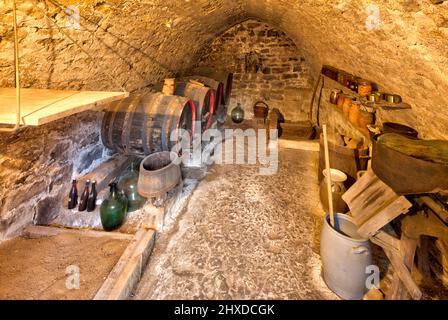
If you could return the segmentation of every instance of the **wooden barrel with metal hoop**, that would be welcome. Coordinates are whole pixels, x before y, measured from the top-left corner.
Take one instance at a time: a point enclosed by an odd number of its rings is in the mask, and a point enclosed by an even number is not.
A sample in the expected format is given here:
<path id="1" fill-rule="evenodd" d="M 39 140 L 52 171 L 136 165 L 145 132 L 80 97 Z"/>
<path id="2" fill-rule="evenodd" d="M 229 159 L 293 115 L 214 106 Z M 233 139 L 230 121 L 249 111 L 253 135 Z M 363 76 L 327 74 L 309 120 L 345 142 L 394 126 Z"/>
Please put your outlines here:
<path id="1" fill-rule="evenodd" d="M 195 74 L 206 77 L 211 78 L 224 84 L 224 93 L 222 96 L 221 106 L 216 110 L 216 118 L 218 122 L 223 123 L 225 122 L 227 114 L 227 108 L 229 104 L 232 91 L 233 83 L 233 73 L 227 72 L 228 71 L 217 70 L 213 68 L 207 67 L 199 67 L 193 70 L 193 74 Z"/>
<path id="2" fill-rule="evenodd" d="M 214 79 L 203 76 L 197 75 L 191 75 L 193 76 L 188 76 L 179 78 L 180 81 L 184 81 L 185 82 L 191 80 L 201 83 L 210 88 L 214 90 L 215 96 L 215 116 L 217 110 L 221 108 L 220 107 L 222 103 L 224 95 L 224 84 L 221 82 Z"/>
<path id="3" fill-rule="evenodd" d="M 143 95 L 137 94 L 116 102 L 110 104 L 104 116 L 102 123 L 101 137 L 104 145 L 108 148 L 124 154 L 147 155 L 157 152 L 166 151 L 170 151 L 180 137 L 171 141 L 171 135 L 177 128 L 187 130 L 191 134 L 193 133 L 196 119 L 196 108 L 194 102 L 189 98 L 177 96 L 167 96 L 160 93 L 151 93 Z"/>
<path id="4" fill-rule="evenodd" d="M 179 79 L 176 79 L 175 84 L 174 94 L 179 96 L 183 96 L 188 98 L 194 101 L 196 106 L 196 120 L 201 122 L 201 132 L 203 132 L 211 127 L 212 123 L 214 122 L 215 100 L 215 94 L 214 90 L 210 88 L 199 82 L 192 80 L 187 81 Z"/>

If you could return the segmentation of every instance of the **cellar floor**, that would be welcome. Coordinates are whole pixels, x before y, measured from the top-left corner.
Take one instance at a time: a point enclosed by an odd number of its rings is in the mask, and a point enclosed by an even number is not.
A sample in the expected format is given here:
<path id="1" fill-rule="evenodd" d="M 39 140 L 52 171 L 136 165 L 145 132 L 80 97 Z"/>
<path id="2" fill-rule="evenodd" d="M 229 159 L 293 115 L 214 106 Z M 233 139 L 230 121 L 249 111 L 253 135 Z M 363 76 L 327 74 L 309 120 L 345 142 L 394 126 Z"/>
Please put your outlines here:
<path id="1" fill-rule="evenodd" d="M 33 239 L 19 238 L 5 241 L 0 244 L 0 299 L 92 299 L 103 283 L 127 246 L 129 241 L 106 238 L 82 237 L 75 235 L 62 234 L 56 236 Z M 66 282 L 73 283 L 66 273 L 69 266 L 79 266 L 79 289 L 73 290 L 67 289 Z M 74 274 L 69 272 L 75 269 L 68 269 L 69 276 Z"/>
<path id="2" fill-rule="evenodd" d="M 134 299 L 338 299 L 327 287 L 321 277 L 321 265 L 319 253 L 319 239 L 323 213 L 319 202 L 317 176 L 318 153 L 288 149 L 279 149 L 279 173 L 268 176 L 258 175 L 258 165 L 213 165 L 208 174 L 193 193 L 185 210 L 171 227 L 160 235 L 144 275 L 134 295 Z"/>

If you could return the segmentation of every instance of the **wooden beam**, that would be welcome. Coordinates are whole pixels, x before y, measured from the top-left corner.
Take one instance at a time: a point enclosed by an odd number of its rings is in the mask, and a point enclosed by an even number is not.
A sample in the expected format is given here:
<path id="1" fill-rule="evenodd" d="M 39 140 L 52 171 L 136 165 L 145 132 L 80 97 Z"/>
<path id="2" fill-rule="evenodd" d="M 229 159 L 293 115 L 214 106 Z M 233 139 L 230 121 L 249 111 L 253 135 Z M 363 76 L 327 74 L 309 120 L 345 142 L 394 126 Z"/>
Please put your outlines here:
<path id="1" fill-rule="evenodd" d="M 78 178 L 78 190 L 80 193 L 84 189 L 84 185 L 87 180 L 94 181 L 94 179 L 97 183 L 97 191 L 100 192 L 108 186 L 112 179 L 119 177 L 135 158 L 135 157 L 124 155 L 115 155 L 100 165 L 95 169 L 91 172 L 83 176 Z"/>
<path id="2" fill-rule="evenodd" d="M 98 231 L 82 229 L 72 229 L 55 227 L 39 226 L 33 226 L 25 227 L 22 233 L 22 236 L 33 239 L 34 238 L 50 237 L 60 235 L 74 235 L 82 237 L 88 237 L 101 238 L 105 237 L 118 240 L 124 240 L 129 241 L 133 239 L 133 235 L 115 232 L 110 232 Z"/>
<path id="3" fill-rule="evenodd" d="M 389 250 L 398 254 L 400 253 L 401 244 L 399 239 L 389 234 L 384 231 L 380 231 L 369 239 L 375 244 L 381 247 L 385 250 Z"/>
<path id="4" fill-rule="evenodd" d="M 445 210 L 442 206 L 437 203 L 431 198 L 427 196 L 422 196 L 424 197 L 416 198 L 416 202 L 420 205 L 424 204 L 432 210 L 440 219 L 446 223 L 448 223 L 448 211 Z"/>
<path id="5" fill-rule="evenodd" d="M 401 239 L 401 256 L 404 264 L 408 270 L 411 275 L 414 264 L 414 261 L 417 244 L 417 240 L 409 238 L 403 233 Z M 407 287 L 403 287 L 401 279 L 397 271 L 394 269 L 395 273 L 392 282 L 391 288 L 388 293 L 388 299 L 393 300 L 403 300 L 408 299 L 408 292 L 406 291 Z"/>
<path id="6" fill-rule="evenodd" d="M 404 259 L 408 260 L 411 255 L 410 253 L 412 249 L 410 245 L 410 249 L 408 249 L 408 253 L 406 253 L 406 257 L 397 254 L 388 250 L 384 250 L 393 267 L 396 274 L 402 282 L 408 291 L 411 296 L 414 300 L 420 300 L 422 296 L 422 292 L 420 290 L 418 286 L 413 279 L 410 272 L 408 268 L 403 260 Z M 412 261 L 413 259 L 413 253 L 412 255 Z"/>
<path id="7" fill-rule="evenodd" d="M 94 300 L 121 300 L 129 298 L 131 294 L 141 277 L 143 269 L 147 262 L 155 242 L 156 231 L 152 230 L 139 229 L 134 238 L 128 246 L 123 254 L 94 298 Z"/>
<path id="8" fill-rule="evenodd" d="M 278 141 L 278 145 L 280 148 L 291 149 L 319 152 L 320 148 L 319 143 L 320 142 L 303 140 L 304 141 L 289 140 L 281 139 L 281 137 Z"/>

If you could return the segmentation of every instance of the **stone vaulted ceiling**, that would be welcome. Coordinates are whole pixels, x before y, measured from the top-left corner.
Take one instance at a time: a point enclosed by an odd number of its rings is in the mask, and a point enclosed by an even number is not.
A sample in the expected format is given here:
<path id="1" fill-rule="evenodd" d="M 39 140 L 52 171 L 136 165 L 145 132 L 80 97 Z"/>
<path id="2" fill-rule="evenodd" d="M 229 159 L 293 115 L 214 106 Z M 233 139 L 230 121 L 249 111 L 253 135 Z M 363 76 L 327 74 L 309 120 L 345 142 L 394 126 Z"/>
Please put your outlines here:
<path id="1" fill-rule="evenodd" d="M 215 37 L 236 24 L 250 18 L 258 19 L 284 31 L 297 45 L 308 53 L 307 59 L 317 74 L 322 64 L 329 64 L 376 82 L 387 90 L 401 94 L 414 108 L 416 124 L 434 138 L 446 136 L 448 129 L 448 2 L 436 5 L 430 0 L 248 0 L 177 0 L 83 1 L 80 6 L 81 30 L 65 30 L 66 16 L 59 5 L 72 5 L 78 1 L 64 0 L 17 0 L 19 18 L 22 78 L 25 86 L 97 89 L 117 89 L 118 84 L 129 90 L 147 86 L 173 74 L 186 72 L 199 60 L 201 51 Z M 12 0 L 0 0 L 0 13 L 2 23 L 0 27 L 0 86 L 13 85 Z M 82 50 L 67 39 L 56 24 L 80 44 Z M 368 21 L 373 22 L 373 28 L 365 28 Z M 94 63 L 83 51 L 94 57 Z"/>

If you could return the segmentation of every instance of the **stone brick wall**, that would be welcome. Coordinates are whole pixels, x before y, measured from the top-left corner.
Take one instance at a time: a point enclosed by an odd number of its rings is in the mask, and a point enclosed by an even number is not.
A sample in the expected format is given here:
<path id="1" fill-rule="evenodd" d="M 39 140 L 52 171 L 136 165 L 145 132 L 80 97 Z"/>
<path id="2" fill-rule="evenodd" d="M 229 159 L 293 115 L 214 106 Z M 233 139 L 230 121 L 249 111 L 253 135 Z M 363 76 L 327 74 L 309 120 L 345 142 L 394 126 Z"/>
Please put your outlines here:
<path id="1" fill-rule="evenodd" d="M 86 112 L 77 116 L 73 116 L 39 127 L 28 127 L 13 134 L 5 133 L 0 133 L 0 240 L 14 236 L 24 226 L 33 222 L 40 223 L 49 223 L 58 213 L 63 204 L 63 197 L 69 193 L 71 179 L 99 164 L 108 153 L 104 148 L 100 140 L 98 126 L 102 113 L 92 112 Z"/>
<path id="2" fill-rule="evenodd" d="M 219 37 L 213 40 L 209 46 L 205 48 L 199 66 L 224 67 L 234 73 L 234 84 L 229 109 L 229 113 L 239 101 L 245 110 L 245 118 L 253 118 L 253 104 L 258 101 L 264 101 L 272 108 L 279 108 L 287 121 L 299 121 L 308 119 L 309 101 L 311 97 L 313 81 L 308 63 L 300 50 L 286 34 L 264 23 L 253 20 L 249 20 L 233 27 Z M 259 70 L 255 73 L 248 70 L 248 61 L 253 54 L 258 61 Z"/>
<path id="3" fill-rule="evenodd" d="M 328 64 L 376 82 L 387 91 L 399 94 L 413 106 L 412 117 L 423 137 L 448 139 L 448 16 L 448 1 L 435 6 L 431 1 L 381 0 L 374 1 L 381 18 L 379 28 L 365 28 L 370 13 L 366 11 L 368 3 L 363 0 L 342 1 L 336 0 L 236 0 L 154 1 L 120 0 L 101 1 L 45 0 L 17 0 L 18 13 L 22 86 L 26 87 L 95 90 L 118 90 L 122 87 L 130 91 L 160 82 L 164 78 L 184 73 L 198 63 L 212 40 L 232 27 L 250 18 L 263 21 L 287 34 L 297 46 L 300 53 L 294 55 L 301 70 L 296 73 L 302 75 L 307 66 L 316 76 L 322 64 Z M 33 220 L 34 210 L 24 210 L 26 203 L 36 209 L 36 201 L 49 193 L 51 170 L 78 170 L 48 163 L 48 150 L 63 139 L 76 139 L 80 133 L 98 133 L 98 128 L 83 115 L 70 117 L 72 125 L 65 120 L 40 128 L 31 128 L 14 135 L 1 134 L 0 165 L 1 232 L 4 237 L 6 228 L 16 220 L 22 224 L 21 216 L 27 221 Z M 12 86 L 14 80 L 13 53 L 12 0 L 0 0 L 0 86 Z M 258 74 L 245 80 L 237 80 L 238 85 L 253 87 L 237 89 L 232 104 L 238 99 L 238 92 L 270 90 L 271 95 L 269 103 L 274 105 L 281 95 L 274 83 L 277 79 L 265 80 L 270 83 L 257 84 L 257 77 L 273 76 L 272 69 L 270 74 Z M 61 32 L 66 23 L 66 14 L 56 3 L 64 5 L 80 4 L 81 26 L 79 30 L 65 30 L 83 49 L 79 48 Z M 286 96 L 300 110 L 306 110 L 298 101 L 305 101 L 309 86 L 298 82 L 297 98 L 292 99 L 293 93 L 284 93 L 285 101 L 278 100 L 285 107 Z M 18 195 L 27 193 L 24 204 L 17 200 L 15 205 L 7 204 L 16 190 Z M 66 163 L 64 152 L 53 153 L 53 162 Z M 82 146 L 86 149 L 97 147 L 97 142 L 93 141 Z M 71 152 L 81 145 L 79 141 L 73 140 Z M 291 119 L 298 118 L 305 113 L 285 115 Z M 250 115 L 251 102 L 242 101 Z M 91 129 L 83 132 L 84 125 Z M 11 151 L 13 146 L 17 146 L 17 151 Z M 66 172 L 63 180 L 71 174 Z M 93 62 L 84 51 L 93 57 Z"/>

